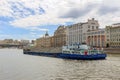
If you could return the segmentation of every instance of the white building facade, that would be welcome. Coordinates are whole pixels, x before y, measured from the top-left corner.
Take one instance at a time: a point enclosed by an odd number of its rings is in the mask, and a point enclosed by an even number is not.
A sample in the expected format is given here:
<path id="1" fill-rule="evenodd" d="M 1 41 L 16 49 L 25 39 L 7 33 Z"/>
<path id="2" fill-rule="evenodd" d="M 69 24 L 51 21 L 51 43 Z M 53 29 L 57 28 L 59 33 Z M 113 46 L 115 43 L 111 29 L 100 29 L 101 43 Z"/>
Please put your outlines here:
<path id="1" fill-rule="evenodd" d="M 120 48 L 120 23 L 115 23 L 117 24 L 114 24 L 110 26 L 106 26 L 106 46 L 109 47 L 116 48 Z"/>
<path id="2" fill-rule="evenodd" d="M 82 44 L 80 43 L 86 43 L 87 37 L 87 33 L 86 35 L 87 31 L 91 30 L 95 30 L 99 28 L 99 24 L 98 21 L 93 18 L 92 19 L 88 19 L 88 21 L 84 23 L 79 23 L 68 26 L 67 27 L 67 32 L 66 30 L 67 36 L 67 42 L 66 40 L 67 45 L 74 44 L 80 44 L 78 43 Z"/>

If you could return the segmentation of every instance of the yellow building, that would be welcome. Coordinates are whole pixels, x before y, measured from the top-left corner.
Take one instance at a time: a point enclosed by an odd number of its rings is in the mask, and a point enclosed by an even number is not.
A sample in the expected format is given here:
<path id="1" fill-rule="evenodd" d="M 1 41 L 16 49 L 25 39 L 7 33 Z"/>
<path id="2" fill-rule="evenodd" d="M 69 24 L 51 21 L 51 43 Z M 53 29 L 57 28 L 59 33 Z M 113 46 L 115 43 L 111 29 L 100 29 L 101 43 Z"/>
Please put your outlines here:
<path id="1" fill-rule="evenodd" d="M 120 48 L 120 23 L 116 23 L 118 24 L 114 24 L 110 26 L 106 26 L 106 46 L 109 47 L 116 48 Z"/>
<path id="2" fill-rule="evenodd" d="M 36 46 L 39 47 L 43 48 L 47 48 L 51 47 L 51 39 L 50 41 L 51 37 L 48 35 L 47 31 L 46 34 L 42 37 L 37 39 L 36 42 Z"/>
<path id="3" fill-rule="evenodd" d="M 51 36 L 50 39 L 51 47 L 54 47 L 55 43 L 54 42 L 54 36 Z"/>
<path id="4" fill-rule="evenodd" d="M 53 47 L 61 47 L 65 45 L 66 45 L 66 30 L 65 26 L 59 26 L 55 32 L 54 31 L 54 36 L 52 36 L 50 37 L 47 32 L 45 35 L 45 36 L 42 37 L 37 39 L 36 42 L 36 47 L 48 48 Z"/>
<path id="5" fill-rule="evenodd" d="M 61 47 L 65 45 L 66 45 L 66 27 L 64 26 L 59 26 L 55 32 L 54 31 L 54 35 L 52 39 L 54 40 L 53 43 L 54 44 L 53 47 Z"/>

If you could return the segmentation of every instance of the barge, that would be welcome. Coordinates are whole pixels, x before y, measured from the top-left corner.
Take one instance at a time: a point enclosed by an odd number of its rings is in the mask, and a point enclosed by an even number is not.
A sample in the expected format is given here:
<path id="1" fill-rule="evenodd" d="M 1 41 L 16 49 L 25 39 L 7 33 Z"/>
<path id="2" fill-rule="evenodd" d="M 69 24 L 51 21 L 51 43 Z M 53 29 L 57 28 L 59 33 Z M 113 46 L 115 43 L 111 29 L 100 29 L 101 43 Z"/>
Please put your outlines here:
<path id="1" fill-rule="evenodd" d="M 23 54 L 35 55 L 42 56 L 53 57 L 58 58 L 69 59 L 84 60 L 93 60 L 106 59 L 107 55 L 105 54 L 103 50 L 92 49 L 91 50 L 89 46 L 85 45 L 78 45 L 80 46 L 76 45 L 78 46 L 63 46 L 62 48 L 62 52 L 60 53 L 55 53 L 41 52 L 35 52 L 27 50 L 22 51 L 25 53 Z"/>

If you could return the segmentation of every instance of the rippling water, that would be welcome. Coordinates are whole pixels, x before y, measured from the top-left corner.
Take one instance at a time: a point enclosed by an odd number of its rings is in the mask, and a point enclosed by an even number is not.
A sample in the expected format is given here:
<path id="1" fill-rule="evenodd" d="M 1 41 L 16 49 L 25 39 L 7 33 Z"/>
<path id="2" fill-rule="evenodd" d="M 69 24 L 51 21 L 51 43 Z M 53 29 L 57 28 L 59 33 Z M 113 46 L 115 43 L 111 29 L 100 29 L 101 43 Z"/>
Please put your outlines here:
<path id="1" fill-rule="evenodd" d="M 71 60 L 59 59 L 55 58 L 38 56 L 24 55 L 22 50 L 18 49 L 0 49 L 0 80 L 120 80 L 120 54 L 110 54 L 107 58 L 106 60 L 94 60 L 90 61 L 80 60 Z"/>

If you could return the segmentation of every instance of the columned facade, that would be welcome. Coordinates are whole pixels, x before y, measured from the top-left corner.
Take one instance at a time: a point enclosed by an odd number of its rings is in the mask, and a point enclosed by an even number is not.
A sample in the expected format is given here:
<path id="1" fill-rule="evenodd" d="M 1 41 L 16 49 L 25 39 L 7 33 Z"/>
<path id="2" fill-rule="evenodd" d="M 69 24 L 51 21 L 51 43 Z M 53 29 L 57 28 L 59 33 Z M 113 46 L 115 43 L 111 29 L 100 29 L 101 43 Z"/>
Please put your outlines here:
<path id="1" fill-rule="evenodd" d="M 87 32 L 87 45 L 95 47 L 106 47 L 105 40 L 105 33 L 104 29 L 99 29 L 97 30 L 92 30 Z"/>

